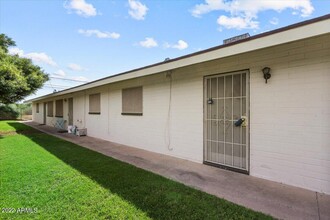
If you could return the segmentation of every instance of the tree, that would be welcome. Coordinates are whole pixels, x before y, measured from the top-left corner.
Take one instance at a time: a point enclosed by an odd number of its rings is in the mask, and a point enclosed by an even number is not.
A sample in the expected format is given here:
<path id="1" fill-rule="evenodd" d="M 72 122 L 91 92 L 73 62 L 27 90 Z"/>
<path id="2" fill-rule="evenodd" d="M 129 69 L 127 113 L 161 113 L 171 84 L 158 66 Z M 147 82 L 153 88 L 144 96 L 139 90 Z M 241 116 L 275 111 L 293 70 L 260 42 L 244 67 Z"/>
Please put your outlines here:
<path id="1" fill-rule="evenodd" d="M 27 116 L 32 115 L 32 107 L 31 103 L 26 104 L 26 103 L 5 104 L 1 104 L 0 102 L 0 120 L 15 119 L 19 119 L 17 118 L 23 119 L 23 116 Z"/>
<path id="2" fill-rule="evenodd" d="M 8 47 L 12 46 L 16 46 L 15 40 L 14 42 L 11 38 L 10 38 L 4 34 L 0 34 L 0 45 L 1 49 L 2 49 L 7 53 L 8 51 Z"/>
<path id="3" fill-rule="evenodd" d="M 48 75 L 38 66 L 33 64 L 31 60 L 26 58 L 22 58 L 17 55 L 12 55 L 8 54 L 8 46 L 14 46 L 15 42 L 10 38 L 3 34 L 1 34 L 0 37 L 0 102 L 5 104 L 9 103 L 13 103 L 21 100 L 35 92 L 37 89 L 41 88 L 44 83 L 49 80 Z"/>

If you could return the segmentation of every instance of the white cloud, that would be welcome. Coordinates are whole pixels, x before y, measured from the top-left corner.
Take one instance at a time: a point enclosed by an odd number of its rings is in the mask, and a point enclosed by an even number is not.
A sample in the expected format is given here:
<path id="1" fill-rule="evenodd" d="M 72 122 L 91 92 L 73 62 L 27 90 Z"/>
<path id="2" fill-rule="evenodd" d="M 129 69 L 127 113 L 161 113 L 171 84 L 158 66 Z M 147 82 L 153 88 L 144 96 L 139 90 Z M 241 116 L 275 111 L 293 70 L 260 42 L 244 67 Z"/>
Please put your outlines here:
<path id="1" fill-rule="evenodd" d="M 312 5 L 311 0 L 284 0 L 286 1 L 272 0 L 263 1 L 257 0 L 234 0 L 230 1 L 224 0 L 205 0 L 205 3 L 196 5 L 191 12 L 193 16 L 198 17 L 204 14 L 208 13 L 212 11 L 223 11 L 229 13 L 231 17 L 228 17 L 222 14 L 218 19 L 218 23 L 222 26 L 226 28 L 247 29 L 258 29 L 258 21 L 256 20 L 259 12 L 270 10 L 280 12 L 286 9 L 291 9 L 295 11 L 295 12 L 299 11 L 301 16 L 304 17 L 310 16 L 313 12 L 314 8 Z"/>
<path id="2" fill-rule="evenodd" d="M 255 21 L 251 20 L 253 19 L 238 17 L 229 17 L 222 15 L 217 19 L 217 22 L 219 25 L 224 27 L 228 29 L 235 29 L 239 30 L 244 29 L 254 29 L 258 28 L 258 26 L 259 22 Z"/>
<path id="3" fill-rule="evenodd" d="M 24 55 L 24 51 L 16 47 L 10 47 L 8 50 L 9 54 L 13 55 L 17 55 L 21 57 Z"/>
<path id="4" fill-rule="evenodd" d="M 70 63 L 68 66 L 68 68 L 74 71 L 82 71 L 86 69 L 84 68 L 79 65 L 74 63 Z"/>
<path id="5" fill-rule="evenodd" d="M 71 77 L 65 75 L 61 75 L 57 74 L 60 72 L 58 71 L 54 73 L 55 74 L 50 75 L 50 78 L 58 79 L 63 80 L 70 81 L 85 82 L 89 82 L 89 79 L 83 76 Z"/>
<path id="6" fill-rule="evenodd" d="M 68 10 L 70 14 L 72 9 L 76 14 L 77 14 L 81 16 L 86 17 L 96 16 L 97 14 L 97 12 L 95 8 L 92 4 L 86 3 L 85 0 L 69 0 L 64 3 L 64 7 Z"/>
<path id="7" fill-rule="evenodd" d="M 41 52 L 42 53 L 34 52 L 25 54 L 24 51 L 16 47 L 12 47 L 10 48 L 9 49 L 9 54 L 14 55 L 18 55 L 18 56 L 30 59 L 35 62 L 40 63 L 45 63 L 52 66 L 57 66 L 56 62 L 49 56 L 45 53 Z"/>
<path id="8" fill-rule="evenodd" d="M 83 76 L 79 76 L 75 77 L 72 77 L 73 80 L 84 82 L 88 82 L 89 80 L 89 79 Z"/>
<path id="9" fill-rule="evenodd" d="M 188 48 L 188 43 L 184 42 L 186 41 L 180 40 L 175 44 L 170 44 L 166 42 L 165 44 L 164 42 L 164 48 L 173 48 L 181 50 Z"/>
<path id="10" fill-rule="evenodd" d="M 139 44 L 143 47 L 148 48 L 157 47 L 158 45 L 157 41 L 156 41 L 152 38 L 147 37 L 144 41 L 140 41 Z"/>
<path id="11" fill-rule="evenodd" d="M 269 22 L 274 25 L 278 25 L 279 21 L 279 19 L 275 17 L 273 17 Z"/>
<path id="12" fill-rule="evenodd" d="M 199 17 L 203 14 L 205 14 L 212 11 L 217 10 L 227 10 L 228 8 L 228 7 L 224 0 L 205 0 L 205 4 L 201 4 L 195 5 L 194 9 L 191 11 L 193 16 L 198 17 Z"/>
<path id="13" fill-rule="evenodd" d="M 66 76 L 66 73 L 62 70 L 61 69 L 57 71 L 53 74 L 56 76 L 58 76 L 62 77 Z"/>
<path id="14" fill-rule="evenodd" d="M 148 10 L 147 6 L 141 3 L 140 1 L 136 0 L 128 0 L 129 6 L 130 8 L 129 13 L 131 16 L 133 18 L 137 20 L 144 20 L 147 12 Z"/>
<path id="15" fill-rule="evenodd" d="M 36 62 L 43 63 L 45 63 L 52 66 L 57 66 L 57 65 L 53 59 L 45 53 L 41 52 L 42 53 L 32 52 L 33 53 L 29 53 L 22 56 L 30 59 Z"/>
<path id="16" fill-rule="evenodd" d="M 89 37 L 93 35 L 94 35 L 98 38 L 108 38 L 117 39 L 121 36 L 119 35 L 121 34 L 113 32 L 111 33 L 106 31 L 104 32 L 101 31 L 96 29 L 91 30 L 87 30 L 79 29 L 78 32 L 79 33 Z"/>
<path id="17" fill-rule="evenodd" d="M 269 10 L 281 11 L 287 9 L 300 10 L 301 14 L 303 17 L 311 15 L 314 10 L 310 0 L 287 0 L 283 1 L 273 0 L 262 1 L 258 0 L 235 0 L 231 1 L 221 0 L 205 0 L 206 4 L 202 4 L 196 5 L 192 11 L 192 15 L 196 16 L 200 16 L 211 11 L 217 10 L 221 10 L 229 12 L 232 14 L 236 14 L 243 13 L 247 15 L 255 15 L 259 12 Z"/>
<path id="18" fill-rule="evenodd" d="M 180 40 L 176 43 L 178 44 L 176 44 L 171 47 L 181 50 L 185 49 L 189 46 L 188 45 L 185 41 L 181 40 Z"/>

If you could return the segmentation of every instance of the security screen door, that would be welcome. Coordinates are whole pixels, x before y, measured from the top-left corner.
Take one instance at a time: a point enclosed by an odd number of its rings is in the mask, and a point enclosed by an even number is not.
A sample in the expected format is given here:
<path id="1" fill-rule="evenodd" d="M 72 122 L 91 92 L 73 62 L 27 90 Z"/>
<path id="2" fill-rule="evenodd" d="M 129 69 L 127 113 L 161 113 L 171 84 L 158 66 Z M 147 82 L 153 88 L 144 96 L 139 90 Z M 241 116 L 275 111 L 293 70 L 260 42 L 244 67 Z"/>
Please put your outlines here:
<path id="1" fill-rule="evenodd" d="M 205 97 L 204 120 L 204 162 L 236 169 L 240 170 L 243 172 L 248 172 L 248 157 L 249 153 L 248 144 L 248 89 L 248 71 L 242 71 L 234 73 L 205 77 Z"/>
<path id="2" fill-rule="evenodd" d="M 69 98 L 68 101 L 68 125 L 73 125 L 73 98 Z"/>

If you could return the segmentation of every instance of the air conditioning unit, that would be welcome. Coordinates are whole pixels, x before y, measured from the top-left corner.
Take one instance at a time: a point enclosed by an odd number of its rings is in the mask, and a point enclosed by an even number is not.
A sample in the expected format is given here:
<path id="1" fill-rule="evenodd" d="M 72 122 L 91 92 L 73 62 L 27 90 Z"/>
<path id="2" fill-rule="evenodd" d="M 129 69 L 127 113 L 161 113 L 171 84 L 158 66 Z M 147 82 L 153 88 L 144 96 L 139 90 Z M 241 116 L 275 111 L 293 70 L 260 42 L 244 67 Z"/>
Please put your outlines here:
<path id="1" fill-rule="evenodd" d="M 87 128 L 77 128 L 76 131 L 76 135 L 79 136 L 86 136 L 87 134 Z"/>

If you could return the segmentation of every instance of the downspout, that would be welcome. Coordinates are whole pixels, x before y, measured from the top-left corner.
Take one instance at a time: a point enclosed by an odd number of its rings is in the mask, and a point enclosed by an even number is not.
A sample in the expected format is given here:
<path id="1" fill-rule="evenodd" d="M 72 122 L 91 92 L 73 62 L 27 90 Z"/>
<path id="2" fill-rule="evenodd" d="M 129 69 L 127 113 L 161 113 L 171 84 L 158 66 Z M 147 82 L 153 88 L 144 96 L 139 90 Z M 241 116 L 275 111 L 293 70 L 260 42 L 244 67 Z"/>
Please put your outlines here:
<path id="1" fill-rule="evenodd" d="M 171 145 L 171 114 L 172 96 L 172 71 L 168 71 L 166 74 L 166 78 L 170 79 L 169 80 L 169 96 L 167 117 L 166 121 L 165 130 L 165 143 L 167 147 L 168 150 L 171 151 L 173 150 L 173 147 Z"/>
<path id="2" fill-rule="evenodd" d="M 107 123 L 108 125 L 108 136 L 110 133 L 110 84 L 108 87 L 107 95 L 108 109 L 107 107 L 108 115 L 107 113 L 108 117 Z"/>

